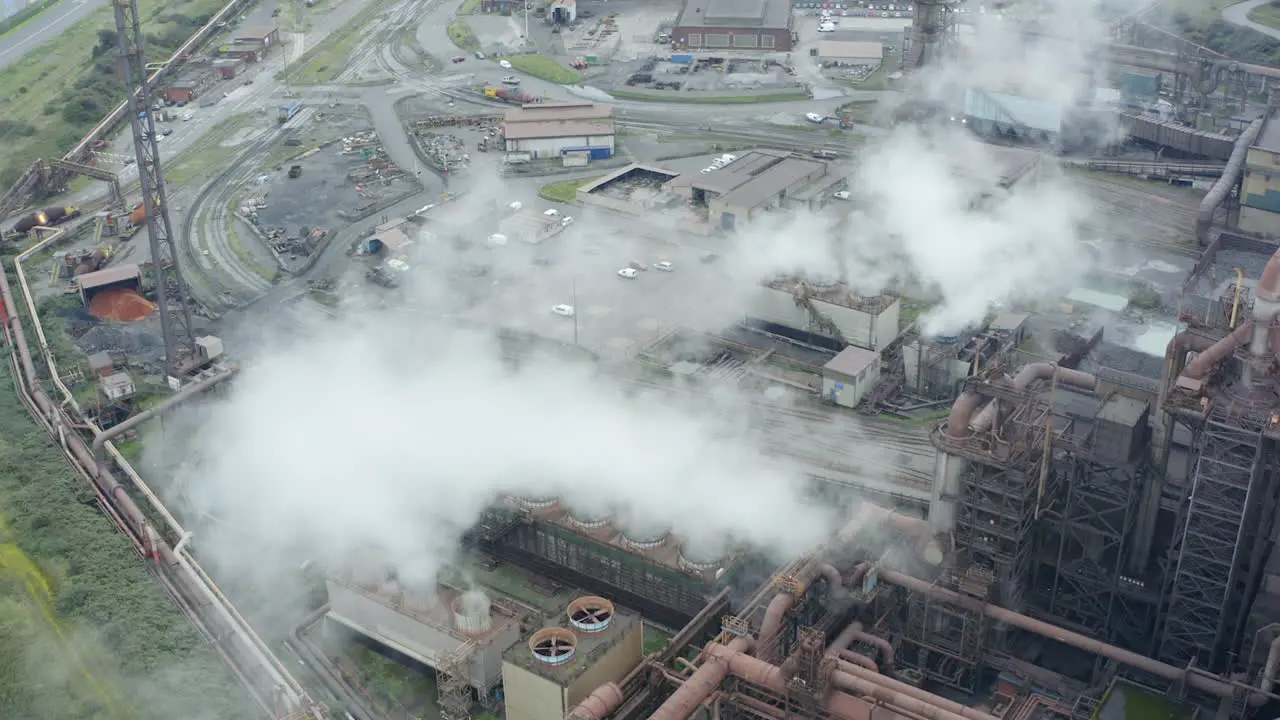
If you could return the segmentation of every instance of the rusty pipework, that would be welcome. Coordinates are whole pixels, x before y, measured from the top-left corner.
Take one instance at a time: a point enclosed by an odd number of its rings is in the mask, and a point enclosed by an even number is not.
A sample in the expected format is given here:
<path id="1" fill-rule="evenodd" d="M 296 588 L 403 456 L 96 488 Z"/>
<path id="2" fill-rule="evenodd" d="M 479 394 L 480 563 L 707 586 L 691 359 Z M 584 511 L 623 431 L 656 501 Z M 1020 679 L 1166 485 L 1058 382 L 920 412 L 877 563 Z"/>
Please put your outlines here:
<path id="1" fill-rule="evenodd" d="M 797 598 L 789 592 L 780 592 L 770 601 L 761 624 L 759 650 L 762 652 L 771 647 L 786 614 L 794 604 Z M 843 580 L 838 570 L 832 565 L 825 563 L 811 563 L 801 571 L 797 580 L 802 592 L 816 576 L 821 575 L 827 580 L 829 592 L 835 594 L 843 589 Z"/>
<path id="2" fill-rule="evenodd" d="M 851 664 L 867 670 L 873 673 L 879 673 L 879 668 L 873 660 L 865 655 L 849 650 L 841 650 L 836 653 L 837 658 Z"/>
<path id="3" fill-rule="evenodd" d="M 1200 380 L 1204 379 L 1212 368 L 1227 358 L 1239 347 L 1243 345 L 1253 337 L 1254 322 L 1246 322 L 1236 327 L 1234 331 L 1200 351 L 1191 361 L 1187 363 L 1181 375 L 1189 379 Z M 1187 345 L 1188 350 L 1193 349 L 1193 345 L 1188 340 Z"/>
<path id="4" fill-rule="evenodd" d="M 1076 370 L 1062 368 L 1050 363 L 1032 363 L 1023 367 L 1013 379 L 1013 390 L 1024 391 L 1036 380 L 1048 380 L 1057 375 L 1058 382 L 1091 392 L 1096 386 L 1096 378 L 1091 374 Z M 970 426 L 973 432 L 983 433 L 994 425 L 999 411 L 999 400 L 992 400 L 972 422 Z"/>
<path id="5" fill-rule="evenodd" d="M 992 619 L 1118 662 L 1175 682 L 1184 682 L 1196 689 L 1223 699 L 1233 698 L 1236 692 L 1253 690 L 1255 694 L 1250 699 L 1252 704 L 1267 699 L 1280 699 L 1270 691 L 1189 669 L 1179 668 L 1001 607 L 983 603 L 973 598 L 902 573 L 881 568 L 878 575 L 881 580 L 959 607 L 972 608 L 980 604 L 983 614 Z"/>
<path id="6" fill-rule="evenodd" d="M 928 520 L 902 514 L 875 504 L 864 501 L 859 507 L 859 511 L 837 534 L 837 541 L 848 545 L 866 525 L 886 525 L 897 533 L 916 538 L 917 542 L 916 549 L 921 558 L 933 565 L 939 564 L 945 556 Z"/>
<path id="7" fill-rule="evenodd" d="M 650 716 L 649 720 L 686 720 L 709 697 L 714 693 L 729 674 L 730 668 L 726 657 L 735 657 L 742 656 L 754 646 L 754 640 L 749 637 L 737 637 L 725 647 L 714 643 L 707 646 L 702 666 L 691 676 L 660 706 Z M 723 649 L 726 655 L 716 653 L 717 648 Z"/>
<path id="8" fill-rule="evenodd" d="M 600 686 L 581 702 L 566 716 L 566 720 L 602 720 L 619 707 L 624 699 L 624 695 L 619 685 L 613 682 L 609 682 Z"/>
<path id="9" fill-rule="evenodd" d="M 912 697 L 970 720 L 999 720 L 993 715 L 931 693 L 918 687 L 897 680 L 884 674 L 868 672 L 862 668 L 857 666 L 850 667 L 848 662 L 837 665 L 845 672 L 868 681 L 885 687 L 898 693 Z"/>

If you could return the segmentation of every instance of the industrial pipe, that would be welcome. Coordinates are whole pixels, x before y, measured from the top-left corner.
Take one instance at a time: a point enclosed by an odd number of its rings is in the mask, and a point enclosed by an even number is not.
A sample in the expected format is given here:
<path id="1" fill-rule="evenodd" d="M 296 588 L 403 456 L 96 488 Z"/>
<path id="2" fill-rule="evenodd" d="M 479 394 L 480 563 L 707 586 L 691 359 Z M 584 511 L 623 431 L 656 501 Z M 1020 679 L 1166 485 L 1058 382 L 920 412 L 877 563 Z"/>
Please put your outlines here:
<path id="1" fill-rule="evenodd" d="M 602 720 L 619 707 L 624 699 L 624 695 L 618 684 L 613 682 L 609 682 L 600 686 L 581 702 L 566 716 L 566 720 Z"/>
<path id="2" fill-rule="evenodd" d="M 970 434 L 969 425 L 970 419 L 974 413 L 983 403 L 984 397 L 978 393 L 970 391 L 961 394 L 953 404 L 947 423 L 946 433 L 949 438 L 958 440 L 966 437 Z"/>
<path id="3" fill-rule="evenodd" d="M 942 562 L 944 555 L 941 548 L 938 544 L 929 520 L 905 515 L 876 504 L 864 501 L 860 506 L 858 512 L 837 534 L 837 541 L 845 543 L 852 541 L 863 528 L 869 525 L 888 525 L 896 532 L 917 538 L 917 550 L 922 558 L 931 565 L 936 565 Z"/>
<path id="4" fill-rule="evenodd" d="M 729 674 L 730 667 L 726 657 L 746 657 L 743 653 L 748 651 L 755 645 L 751 637 L 737 637 L 726 646 L 713 643 L 706 648 L 708 652 L 702 666 L 691 676 L 649 716 L 650 720 L 686 720 L 706 698 L 710 697 Z M 724 656 L 715 652 L 717 648 L 724 648 Z"/>
<path id="5" fill-rule="evenodd" d="M 784 617 L 794 604 L 797 598 L 789 592 L 779 592 L 771 601 L 767 608 L 761 624 L 759 649 L 769 648 L 782 625 Z M 808 585 L 816 575 L 822 575 L 828 581 L 828 592 L 833 594 L 839 592 L 843 587 L 843 580 L 838 570 L 832 565 L 825 563 L 811 563 L 801 570 L 797 579 L 801 589 Z"/>
<path id="6" fill-rule="evenodd" d="M 1202 200 L 1196 219 L 1196 237 L 1201 246 L 1206 245 L 1209 231 L 1212 226 L 1214 213 L 1227 198 L 1243 171 L 1247 158 L 1249 148 L 1253 145 L 1262 129 L 1265 119 L 1260 118 L 1249 125 L 1238 138 L 1222 174 Z"/>
<path id="7" fill-rule="evenodd" d="M 865 669 L 873 673 L 879 673 L 879 668 L 873 660 L 865 655 L 848 650 L 842 650 L 837 653 L 837 660 Z"/>
<path id="8" fill-rule="evenodd" d="M 876 647 L 880 652 L 883 663 L 884 663 L 886 672 L 891 672 L 895 664 L 895 654 L 891 643 L 884 638 L 876 636 L 859 629 L 853 633 L 855 639 Z"/>
<path id="9" fill-rule="evenodd" d="M 1020 392 L 1025 391 L 1035 380 L 1049 380 L 1057 373 L 1058 382 L 1091 392 L 1096 386 L 1096 378 L 1092 375 L 1081 371 L 1065 368 L 1049 363 L 1031 363 L 1023 367 L 1013 379 L 1013 389 Z M 970 426 L 972 431 L 981 433 L 993 426 L 998 413 L 999 400 L 995 399 L 986 406 Z"/>
<path id="10" fill-rule="evenodd" d="M 895 706 L 913 714 L 932 720 L 967 720 L 964 716 L 944 709 L 934 704 L 892 690 L 887 687 L 864 679 L 843 670 L 847 668 L 862 670 L 848 663 L 841 663 L 838 670 L 832 673 L 831 679 L 832 685 L 857 696 L 864 697 L 886 705 Z"/>
<path id="11" fill-rule="evenodd" d="M 1198 353 L 1183 369 L 1182 376 L 1190 379 L 1201 380 L 1206 376 L 1213 367 L 1228 357 L 1239 347 L 1249 340 L 1253 336 L 1254 323 L 1248 322 L 1241 324 L 1232 332 Z"/>
<path id="12" fill-rule="evenodd" d="M 909 696 L 972 720 L 999 720 L 990 714 L 934 694 L 915 686 L 897 680 L 882 674 L 868 672 L 861 667 L 851 666 L 847 663 L 841 663 L 837 665 L 843 671 L 854 676 L 883 686 L 898 693 Z"/>
<path id="13" fill-rule="evenodd" d="M 998 606 L 981 603 L 981 610 L 987 617 L 1088 652 L 1102 656 L 1172 681 L 1185 681 L 1190 686 L 1221 698 L 1232 698 L 1237 689 L 1237 685 L 1216 678 L 1194 673 L 1050 624 Z M 962 607 L 973 607 L 979 600 L 904 574 L 882 568 L 878 571 L 880 579 L 912 591 L 928 595 L 935 599 Z"/>

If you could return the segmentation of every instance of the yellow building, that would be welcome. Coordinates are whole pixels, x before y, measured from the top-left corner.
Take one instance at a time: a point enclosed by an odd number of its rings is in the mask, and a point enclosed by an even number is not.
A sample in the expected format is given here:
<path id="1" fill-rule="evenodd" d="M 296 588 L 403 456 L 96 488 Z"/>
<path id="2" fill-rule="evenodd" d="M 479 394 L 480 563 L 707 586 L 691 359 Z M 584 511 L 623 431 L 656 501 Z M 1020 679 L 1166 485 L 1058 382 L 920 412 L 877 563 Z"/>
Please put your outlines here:
<path id="1" fill-rule="evenodd" d="M 1265 123 L 1254 144 L 1248 150 L 1240 202 L 1240 212 L 1238 226 L 1243 230 L 1274 235 L 1280 234 L 1280 114 L 1273 114 Z"/>
<path id="2" fill-rule="evenodd" d="M 506 720 L 563 720 L 567 713 L 603 683 L 619 681 L 639 665 L 643 658 L 643 624 L 639 616 L 616 609 L 612 603 L 600 597 L 584 597 L 571 602 L 560 622 L 550 624 L 534 632 L 526 642 L 517 643 L 505 652 L 502 672 Z"/>

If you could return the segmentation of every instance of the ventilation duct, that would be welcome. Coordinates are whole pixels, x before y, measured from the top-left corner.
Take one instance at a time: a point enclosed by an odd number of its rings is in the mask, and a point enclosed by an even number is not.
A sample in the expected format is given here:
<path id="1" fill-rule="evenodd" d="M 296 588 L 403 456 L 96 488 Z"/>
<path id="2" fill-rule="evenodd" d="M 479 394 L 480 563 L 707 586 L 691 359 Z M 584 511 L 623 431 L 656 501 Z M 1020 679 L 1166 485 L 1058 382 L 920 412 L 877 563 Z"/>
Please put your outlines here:
<path id="1" fill-rule="evenodd" d="M 463 593 L 454 600 L 451 607 L 453 614 L 455 628 L 464 634 L 473 635 L 483 634 L 491 628 L 492 620 L 490 612 L 491 604 L 488 598 L 483 592 L 472 590 Z"/>
<path id="2" fill-rule="evenodd" d="M 546 628 L 533 634 L 527 643 L 535 659 L 549 665 L 562 665 L 571 661 L 575 655 L 577 642 L 576 636 L 569 630 L 562 628 Z"/>
<path id="3" fill-rule="evenodd" d="M 670 528 L 667 524 L 650 521 L 634 521 L 627 524 L 622 531 L 623 542 L 628 546 L 637 550 L 647 550 L 657 548 L 664 544 L 670 534 Z"/>
<path id="4" fill-rule="evenodd" d="M 598 530 L 607 526 L 612 518 L 608 513 L 596 511 L 576 509 L 571 508 L 568 514 L 568 518 L 575 527 L 585 530 Z"/>
<path id="5" fill-rule="evenodd" d="M 612 622 L 615 612 L 613 603 L 603 598 L 594 596 L 590 596 L 577 599 L 570 603 L 567 609 L 567 615 L 572 626 L 580 632 L 587 634 L 599 633 L 608 629 Z"/>
<path id="6" fill-rule="evenodd" d="M 697 545 L 686 542 L 681 545 L 679 560 L 681 567 L 688 570 L 701 571 L 710 571 L 717 570 L 724 566 L 726 553 L 721 548 L 714 545 Z"/>

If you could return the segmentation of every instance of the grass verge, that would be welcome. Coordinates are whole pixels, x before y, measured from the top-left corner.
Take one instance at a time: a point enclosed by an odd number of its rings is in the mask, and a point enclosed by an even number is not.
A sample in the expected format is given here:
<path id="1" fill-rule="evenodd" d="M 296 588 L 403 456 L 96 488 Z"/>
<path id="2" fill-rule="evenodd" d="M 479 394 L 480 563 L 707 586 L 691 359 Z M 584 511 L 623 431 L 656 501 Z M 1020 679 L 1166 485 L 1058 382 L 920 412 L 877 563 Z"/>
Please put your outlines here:
<path id="1" fill-rule="evenodd" d="M 227 225 L 228 241 L 234 253 L 242 264 L 269 283 L 274 283 L 276 274 L 274 270 L 263 267 L 256 257 L 243 244 L 240 233 L 240 227 L 243 221 L 235 217 L 237 200 L 234 199 L 228 202 L 227 211 L 234 219 Z"/>
<path id="2" fill-rule="evenodd" d="M 582 79 L 581 73 L 561 65 L 551 58 L 544 55 L 533 54 L 512 56 L 505 58 L 510 62 L 514 69 L 546 81 L 559 84 L 573 84 L 580 83 Z"/>
<path id="3" fill-rule="evenodd" d="M 208 131 L 198 142 L 198 147 L 190 147 L 162 166 L 167 184 L 172 185 L 201 184 L 218 173 L 218 169 L 239 154 L 238 146 L 223 146 L 238 133 L 249 127 L 255 122 L 261 122 L 262 114 L 241 114 L 229 118 Z"/>
<path id="4" fill-rule="evenodd" d="M 461 5 L 457 11 L 457 15 L 469 15 L 474 14 L 479 10 L 480 0 L 465 0 L 465 2 Z"/>
<path id="5" fill-rule="evenodd" d="M 1240 61 L 1271 65 L 1280 65 L 1280 41 L 1252 29 L 1227 23 L 1222 17 L 1223 9 L 1239 2 L 1239 0 L 1166 0 L 1151 15 L 1147 16 L 1147 21 L 1179 34 L 1191 42 L 1202 45 Z"/>
<path id="6" fill-rule="evenodd" d="M 0 185 L 8 186 L 37 158 L 60 157 L 124 98 L 124 87 L 118 76 L 118 50 L 110 5 L 96 10 L 48 42 L 32 49 L 0 72 L 0 138 L 6 150 L 0 173 Z M 138 0 L 142 28 L 148 43 L 146 59 L 153 62 L 166 58 L 225 4 L 225 0 Z"/>
<path id="7" fill-rule="evenodd" d="M 0 700 L 6 718 L 47 717 L 63 720 L 146 720 L 175 717 L 242 718 L 257 714 L 203 639 L 174 606 L 112 523 L 96 507 L 85 483 L 72 472 L 46 434 L 33 423 L 17 399 L 8 363 L 0 371 L 0 543 Z"/>
<path id="8" fill-rule="evenodd" d="M 576 201 L 576 194 L 578 189 L 599 179 L 599 176 L 587 178 L 555 182 L 544 185 L 539 189 L 538 196 L 550 201 L 562 203 L 571 203 Z"/>
<path id="9" fill-rule="evenodd" d="M 1254 22 L 1276 29 L 1280 29 L 1280 3 L 1274 2 L 1262 5 L 1252 10 L 1248 15 L 1248 19 Z"/>
<path id="10" fill-rule="evenodd" d="M 302 85 L 331 83 L 348 68 L 351 55 L 368 35 L 361 31 L 386 9 L 388 3 L 384 0 L 373 3 L 358 13 L 337 30 L 328 36 L 324 42 L 307 50 L 299 60 L 277 74 L 277 80 L 287 76 L 290 83 Z"/>
<path id="11" fill-rule="evenodd" d="M 16 13 L 0 21 L 0 38 L 19 28 L 56 4 L 60 0 L 43 0 L 39 2 L 28 5 Z"/>
<path id="12" fill-rule="evenodd" d="M 479 48 L 479 41 L 467 21 L 463 18 L 459 17 L 454 19 L 447 27 L 447 31 L 450 39 L 454 45 L 461 49 L 474 51 Z"/>
<path id="13" fill-rule="evenodd" d="M 808 93 L 799 92 L 768 94 L 748 96 L 711 97 L 688 93 L 647 93 L 638 91 L 616 90 L 608 93 L 617 98 L 644 101 L 702 104 L 737 104 L 758 103 L 791 102 L 810 99 Z"/>

